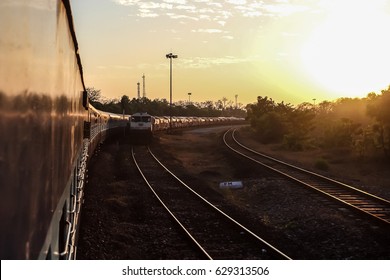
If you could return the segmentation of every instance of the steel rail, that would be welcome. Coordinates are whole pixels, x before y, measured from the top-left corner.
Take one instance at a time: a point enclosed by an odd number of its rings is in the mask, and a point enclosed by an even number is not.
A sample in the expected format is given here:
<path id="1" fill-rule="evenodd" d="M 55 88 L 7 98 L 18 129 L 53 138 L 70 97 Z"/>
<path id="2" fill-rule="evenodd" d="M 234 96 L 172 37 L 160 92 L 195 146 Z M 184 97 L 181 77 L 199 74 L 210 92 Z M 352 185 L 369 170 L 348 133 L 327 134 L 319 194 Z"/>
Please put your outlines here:
<path id="1" fill-rule="evenodd" d="M 185 233 L 194 243 L 206 257 L 210 260 L 212 260 L 212 258 L 207 252 L 200 244 L 191 234 L 186 228 L 172 212 L 162 200 L 151 185 L 142 171 L 137 161 L 136 160 L 134 150 L 132 146 L 132 157 L 135 164 L 141 176 L 150 189 L 161 204 L 174 220 L 182 229 Z"/>
<path id="2" fill-rule="evenodd" d="M 289 179 L 319 192 L 349 207 L 362 212 L 382 222 L 390 224 L 390 202 L 384 199 L 335 180 L 290 164 L 263 154 L 244 145 L 237 140 L 235 136 L 236 129 L 232 133 L 230 128 L 223 136 L 223 141 L 228 148 L 240 155 L 265 167 Z M 329 184 L 325 186 L 317 183 L 317 187 L 315 184 L 296 178 L 296 174 L 291 175 L 251 157 L 234 148 L 227 143 L 226 136 L 230 132 L 235 143 L 245 150 L 288 168 L 292 169 L 296 172 L 300 172 L 300 174 L 304 174 L 322 182 Z"/>
<path id="3" fill-rule="evenodd" d="M 269 243 L 260 237 L 243 225 L 211 203 L 206 199 L 195 191 L 185 183 L 166 167 L 152 152 L 148 146 L 148 150 L 154 159 L 174 178 L 190 191 L 212 208 L 221 214 L 232 222 L 238 226 L 243 230 L 259 241 L 261 242 L 269 248 L 281 256 L 286 259 L 291 260 L 291 258 Z"/>

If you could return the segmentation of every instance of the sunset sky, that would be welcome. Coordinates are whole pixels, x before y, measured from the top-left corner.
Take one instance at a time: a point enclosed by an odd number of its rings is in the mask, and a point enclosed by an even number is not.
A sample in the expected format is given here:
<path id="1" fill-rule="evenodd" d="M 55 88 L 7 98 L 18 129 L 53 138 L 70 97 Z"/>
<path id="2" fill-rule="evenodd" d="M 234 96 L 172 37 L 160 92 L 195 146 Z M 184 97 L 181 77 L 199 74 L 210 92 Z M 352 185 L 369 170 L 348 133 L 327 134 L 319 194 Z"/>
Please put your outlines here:
<path id="1" fill-rule="evenodd" d="M 142 95 L 142 74 L 146 75 L 146 96 L 151 99 L 162 98 L 169 100 L 169 61 L 165 55 L 171 52 L 179 56 L 173 62 L 173 102 L 188 100 L 188 93 L 191 92 L 191 101 L 199 102 L 226 98 L 233 101 L 238 94 L 238 103 L 246 104 L 255 102 L 258 95 L 272 97 L 276 102 L 284 101 L 294 104 L 335 99 L 339 97 L 361 97 L 372 91 L 378 92 L 390 85 L 390 0 L 265 0 L 261 1 L 241 0 L 210 1 L 204 0 L 187 1 L 183 0 L 143 1 L 139 0 L 71 0 L 73 15 L 87 87 L 94 87 L 101 90 L 104 97 L 119 98 L 124 94 L 132 98 L 137 96 L 137 82 L 141 82 Z"/>

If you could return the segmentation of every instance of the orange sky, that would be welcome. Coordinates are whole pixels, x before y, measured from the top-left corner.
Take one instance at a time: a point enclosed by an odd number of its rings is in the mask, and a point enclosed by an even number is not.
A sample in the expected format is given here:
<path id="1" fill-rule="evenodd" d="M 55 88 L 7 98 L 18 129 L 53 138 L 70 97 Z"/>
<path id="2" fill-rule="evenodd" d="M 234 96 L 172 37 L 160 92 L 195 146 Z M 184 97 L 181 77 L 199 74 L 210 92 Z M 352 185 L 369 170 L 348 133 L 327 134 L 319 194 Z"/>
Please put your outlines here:
<path id="1" fill-rule="evenodd" d="M 233 101 L 238 94 L 238 102 L 244 104 L 255 102 L 258 95 L 271 97 L 275 100 L 293 103 L 333 100 L 339 97 L 363 96 L 372 91 L 379 91 L 390 85 L 390 39 L 388 32 L 390 25 L 390 0 L 278 0 L 250 1 L 244 0 L 206 1 L 167 0 L 155 2 L 136 0 L 71 0 L 74 18 L 87 87 L 101 89 L 103 95 L 109 98 L 119 98 L 125 94 L 132 98 L 137 96 L 137 82 L 141 82 L 141 95 L 143 72 L 146 77 L 146 96 L 151 99 L 158 98 L 169 98 L 169 60 L 164 56 L 171 51 L 179 57 L 173 60 L 173 101 L 188 100 L 188 93 L 191 92 L 191 101 L 199 102 L 226 98 Z"/>

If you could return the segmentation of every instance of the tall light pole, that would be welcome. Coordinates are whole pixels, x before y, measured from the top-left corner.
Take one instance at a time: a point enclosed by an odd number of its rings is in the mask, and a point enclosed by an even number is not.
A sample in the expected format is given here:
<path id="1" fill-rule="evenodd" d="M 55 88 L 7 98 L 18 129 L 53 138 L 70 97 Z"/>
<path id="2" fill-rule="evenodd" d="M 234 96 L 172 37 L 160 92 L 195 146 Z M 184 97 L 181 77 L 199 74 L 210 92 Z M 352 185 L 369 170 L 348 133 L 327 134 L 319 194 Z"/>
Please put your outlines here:
<path id="1" fill-rule="evenodd" d="M 236 110 L 238 108 L 237 105 L 237 101 L 238 95 L 236 93 L 235 97 L 235 101 L 236 105 L 235 103 Z"/>
<path id="2" fill-rule="evenodd" d="M 172 59 L 177 58 L 178 56 L 171 53 L 170 53 L 166 55 L 167 60 L 168 59 L 170 59 L 170 129 L 172 129 Z"/>
<path id="3" fill-rule="evenodd" d="M 189 105 L 191 102 L 190 98 L 192 94 L 191 92 L 190 92 L 188 93 L 189 99 Z"/>

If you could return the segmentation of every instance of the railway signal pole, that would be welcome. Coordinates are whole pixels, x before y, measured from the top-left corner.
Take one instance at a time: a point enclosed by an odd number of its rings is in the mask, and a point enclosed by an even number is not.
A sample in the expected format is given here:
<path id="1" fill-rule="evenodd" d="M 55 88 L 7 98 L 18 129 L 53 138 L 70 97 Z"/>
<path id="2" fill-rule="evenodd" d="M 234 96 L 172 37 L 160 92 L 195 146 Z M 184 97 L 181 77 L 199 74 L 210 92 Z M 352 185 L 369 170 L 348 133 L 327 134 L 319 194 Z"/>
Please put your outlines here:
<path id="1" fill-rule="evenodd" d="M 170 59 L 170 130 L 172 130 L 172 59 L 174 59 L 178 57 L 177 55 L 170 53 L 168 54 L 166 54 L 166 58 L 169 59 Z"/>

